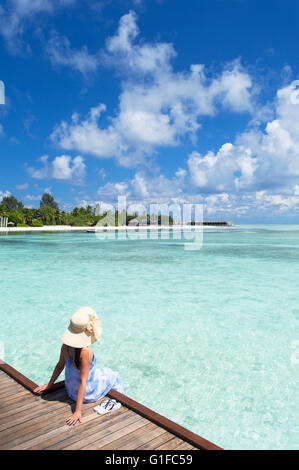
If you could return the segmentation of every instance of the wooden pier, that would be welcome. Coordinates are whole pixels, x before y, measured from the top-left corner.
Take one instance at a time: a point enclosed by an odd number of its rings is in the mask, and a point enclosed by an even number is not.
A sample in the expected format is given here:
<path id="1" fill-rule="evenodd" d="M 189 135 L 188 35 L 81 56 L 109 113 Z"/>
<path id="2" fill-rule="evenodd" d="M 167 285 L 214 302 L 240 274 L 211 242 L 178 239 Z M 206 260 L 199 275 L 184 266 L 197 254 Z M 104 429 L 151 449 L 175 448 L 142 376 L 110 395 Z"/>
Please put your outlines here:
<path id="1" fill-rule="evenodd" d="M 117 411 L 100 416 L 93 411 L 95 403 L 83 404 L 82 423 L 70 428 L 65 423 L 65 419 L 70 416 L 74 408 L 74 402 L 67 396 L 63 382 L 58 383 L 49 391 L 41 396 L 33 394 L 33 389 L 38 386 L 29 379 L 4 362 L 0 362 L 0 449 L 5 450 L 149 450 L 221 450 L 218 446 L 162 416 L 128 397 L 113 390 L 109 392 L 108 397 L 113 398 L 122 403 L 122 407 Z"/>

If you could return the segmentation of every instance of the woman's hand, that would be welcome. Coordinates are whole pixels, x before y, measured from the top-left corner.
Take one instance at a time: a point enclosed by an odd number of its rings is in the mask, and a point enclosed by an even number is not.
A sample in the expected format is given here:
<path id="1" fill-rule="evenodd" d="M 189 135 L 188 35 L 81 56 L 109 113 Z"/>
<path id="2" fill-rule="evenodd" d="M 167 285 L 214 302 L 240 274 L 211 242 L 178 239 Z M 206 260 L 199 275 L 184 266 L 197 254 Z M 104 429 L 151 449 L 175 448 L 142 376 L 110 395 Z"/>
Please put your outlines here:
<path id="1" fill-rule="evenodd" d="M 81 424 L 82 422 L 82 418 L 81 411 L 75 411 L 71 417 L 66 420 L 66 424 L 70 425 L 68 426 L 72 426 L 74 425 L 79 421 Z"/>
<path id="2" fill-rule="evenodd" d="M 45 391 L 48 387 L 48 384 L 44 384 L 46 385 L 40 386 L 38 387 L 33 390 L 34 393 L 36 394 L 40 394 Z"/>

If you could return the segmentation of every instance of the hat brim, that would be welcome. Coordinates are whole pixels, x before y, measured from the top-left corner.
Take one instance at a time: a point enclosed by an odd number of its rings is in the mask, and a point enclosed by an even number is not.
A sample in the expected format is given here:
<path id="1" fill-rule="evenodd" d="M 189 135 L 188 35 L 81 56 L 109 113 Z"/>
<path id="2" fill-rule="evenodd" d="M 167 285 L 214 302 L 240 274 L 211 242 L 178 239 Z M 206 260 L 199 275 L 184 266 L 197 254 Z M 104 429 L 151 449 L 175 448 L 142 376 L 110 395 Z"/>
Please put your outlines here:
<path id="1" fill-rule="evenodd" d="M 77 333 L 73 332 L 69 327 L 65 332 L 61 338 L 61 341 L 65 344 L 71 347 L 77 348 L 81 348 L 90 346 L 92 344 L 98 340 L 96 338 L 95 340 L 92 336 L 85 332 Z M 102 332 L 102 327 L 97 327 L 99 331 L 99 337 L 101 336 Z"/>

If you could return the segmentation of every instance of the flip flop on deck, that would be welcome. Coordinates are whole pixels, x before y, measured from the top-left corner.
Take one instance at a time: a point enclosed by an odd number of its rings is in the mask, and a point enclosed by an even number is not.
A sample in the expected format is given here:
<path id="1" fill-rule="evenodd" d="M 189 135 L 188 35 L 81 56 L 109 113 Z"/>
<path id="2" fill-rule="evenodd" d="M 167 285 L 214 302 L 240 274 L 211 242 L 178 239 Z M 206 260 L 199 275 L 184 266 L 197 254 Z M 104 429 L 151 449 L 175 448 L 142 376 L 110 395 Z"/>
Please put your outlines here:
<path id="1" fill-rule="evenodd" d="M 95 410 L 98 414 L 103 415 L 116 410 L 120 409 L 121 405 L 122 404 L 118 402 L 114 399 L 110 399 L 106 400 L 99 405 L 94 408 L 94 412 Z"/>

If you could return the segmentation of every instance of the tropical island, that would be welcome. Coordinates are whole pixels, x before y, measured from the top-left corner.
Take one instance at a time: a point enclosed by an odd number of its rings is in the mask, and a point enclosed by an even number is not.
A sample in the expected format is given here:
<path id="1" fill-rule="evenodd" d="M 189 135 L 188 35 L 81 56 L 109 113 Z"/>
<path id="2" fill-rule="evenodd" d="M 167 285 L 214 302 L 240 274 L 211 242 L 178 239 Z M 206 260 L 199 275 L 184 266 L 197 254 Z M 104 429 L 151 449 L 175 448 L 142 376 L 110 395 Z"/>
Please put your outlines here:
<path id="1" fill-rule="evenodd" d="M 23 203 L 13 196 L 7 196 L 3 198 L 0 204 L 0 214 L 1 220 L 7 220 L 2 225 L 19 228 L 51 226 L 92 227 L 97 225 L 110 226 L 146 225 L 151 223 L 173 225 L 174 221 L 171 215 L 150 215 L 146 213 L 139 215 L 136 213 L 130 214 L 125 211 L 119 212 L 105 211 L 98 213 L 96 209 L 89 205 L 86 207 L 75 207 L 72 211 L 68 212 L 60 210 L 58 204 L 50 193 L 45 193 L 41 198 L 39 208 L 28 208 Z"/>

